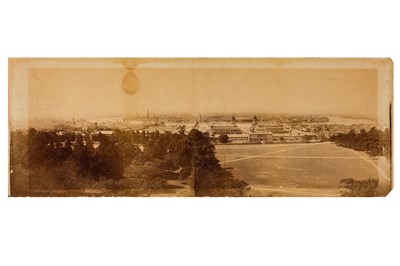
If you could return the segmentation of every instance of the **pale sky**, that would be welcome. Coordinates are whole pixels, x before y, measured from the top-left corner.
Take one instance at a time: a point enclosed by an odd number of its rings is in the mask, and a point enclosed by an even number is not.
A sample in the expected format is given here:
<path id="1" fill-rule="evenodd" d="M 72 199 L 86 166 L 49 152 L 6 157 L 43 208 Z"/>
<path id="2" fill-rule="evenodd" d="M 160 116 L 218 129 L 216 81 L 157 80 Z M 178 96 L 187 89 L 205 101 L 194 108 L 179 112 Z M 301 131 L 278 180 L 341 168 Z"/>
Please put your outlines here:
<path id="1" fill-rule="evenodd" d="M 51 118 L 62 117 L 69 118 L 73 116 L 80 118 L 145 113 L 149 109 L 151 113 L 184 113 L 193 114 L 213 112 L 235 114 L 242 112 L 250 112 L 316 114 L 334 114 L 359 115 L 376 118 L 378 107 L 377 96 L 378 98 L 377 71 L 373 69 L 309 69 L 255 68 L 251 69 L 225 68 L 138 68 L 133 71 L 141 83 L 138 91 L 132 95 L 125 93 L 120 84 L 128 70 L 121 68 L 29 68 L 29 112 L 31 118 Z"/>

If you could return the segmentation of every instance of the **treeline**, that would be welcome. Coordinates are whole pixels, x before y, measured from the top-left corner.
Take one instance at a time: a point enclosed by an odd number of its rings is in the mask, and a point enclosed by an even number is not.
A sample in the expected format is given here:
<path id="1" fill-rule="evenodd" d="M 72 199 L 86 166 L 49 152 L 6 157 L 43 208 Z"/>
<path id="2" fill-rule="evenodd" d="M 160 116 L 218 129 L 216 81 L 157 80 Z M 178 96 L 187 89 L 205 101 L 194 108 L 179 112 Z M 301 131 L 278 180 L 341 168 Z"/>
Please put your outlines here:
<path id="1" fill-rule="evenodd" d="M 31 129 L 27 132 L 19 131 L 11 132 L 10 139 L 10 165 L 13 170 L 12 177 L 25 172 L 29 177 L 29 186 L 30 190 L 57 189 L 76 189 L 97 186 L 103 188 L 101 184 L 106 184 L 110 188 L 121 191 L 129 191 L 128 195 L 150 195 L 154 189 L 164 189 L 168 187 L 166 180 L 174 178 L 183 180 L 189 183 L 197 196 L 243 196 L 249 185 L 234 178 L 229 171 L 222 169 L 215 155 L 215 148 L 209 137 L 197 130 L 192 130 L 188 135 L 167 133 L 130 131 L 115 131 L 111 136 L 99 134 L 93 136 L 71 133 L 60 135 L 55 132 Z M 94 148 L 94 141 L 99 146 Z"/>
<path id="2" fill-rule="evenodd" d="M 357 151 L 364 151 L 371 156 L 375 157 L 378 156 L 385 156 L 390 159 L 391 149 L 391 137 L 390 132 L 387 128 L 383 131 L 374 127 L 367 131 L 363 129 L 357 134 L 352 128 L 348 133 L 335 135 L 330 138 L 330 140 L 340 146 L 341 146 L 353 149 Z"/>
<path id="3" fill-rule="evenodd" d="M 11 168 L 16 169 L 22 168 L 27 170 L 29 181 L 29 188 L 32 190 L 43 190 L 70 189 L 85 188 L 94 181 L 99 181 L 102 179 L 122 179 L 124 175 L 124 167 L 141 151 L 137 146 L 121 142 L 118 146 L 116 141 L 100 134 L 98 135 L 99 145 L 95 150 L 92 140 L 86 135 L 71 133 L 59 135 L 55 132 L 49 131 L 38 131 L 30 128 L 27 134 L 21 131 L 11 132 L 10 141 L 10 162 Z"/>
<path id="4" fill-rule="evenodd" d="M 344 197 L 374 197 L 387 195 L 383 191 L 379 191 L 378 186 L 379 188 L 379 179 L 375 179 L 371 178 L 364 180 L 357 180 L 352 178 L 348 178 L 346 179 L 342 179 L 340 182 L 340 186 L 341 188 L 345 188 L 346 190 L 342 192 L 341 196 Z"/>

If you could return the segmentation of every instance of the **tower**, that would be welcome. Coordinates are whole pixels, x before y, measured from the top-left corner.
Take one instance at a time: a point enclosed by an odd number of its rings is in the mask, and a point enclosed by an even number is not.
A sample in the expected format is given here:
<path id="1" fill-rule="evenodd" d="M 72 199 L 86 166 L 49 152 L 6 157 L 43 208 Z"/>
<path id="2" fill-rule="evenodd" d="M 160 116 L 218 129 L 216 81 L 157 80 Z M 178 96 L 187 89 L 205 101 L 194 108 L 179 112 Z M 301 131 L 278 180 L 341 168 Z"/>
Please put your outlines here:
<path id="1" fill-rule="evenodd" d="M 234 115 L 232 115 L 231 120 L 232 124 L 236 124 L 237 121 Z"/>
<path id="2" fill-rule="evenodd" d="M 252 121 L 253 125 L 254 126 L 258 124 L 258 120 L 257 116 L 254 116 L 253 119 L 253 123 Z"/>

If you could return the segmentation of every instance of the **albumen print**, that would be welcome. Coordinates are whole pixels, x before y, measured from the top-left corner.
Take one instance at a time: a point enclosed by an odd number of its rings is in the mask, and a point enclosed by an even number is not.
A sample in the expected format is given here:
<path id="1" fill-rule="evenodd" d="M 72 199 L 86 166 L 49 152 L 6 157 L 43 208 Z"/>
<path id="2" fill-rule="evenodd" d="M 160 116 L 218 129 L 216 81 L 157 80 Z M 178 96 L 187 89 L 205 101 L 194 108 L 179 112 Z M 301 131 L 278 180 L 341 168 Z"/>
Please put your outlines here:
<path id="1" fill-rule="evenodd" d="M 393 64 L 390 59 L 374 58 L 335 59 L 331 58 L 271 58 L 9 58 L 9 196 L 60 197 L 88 196 L 163 197 L 361 197 L 387 196 L 392 187 L 392 119 Z"/>

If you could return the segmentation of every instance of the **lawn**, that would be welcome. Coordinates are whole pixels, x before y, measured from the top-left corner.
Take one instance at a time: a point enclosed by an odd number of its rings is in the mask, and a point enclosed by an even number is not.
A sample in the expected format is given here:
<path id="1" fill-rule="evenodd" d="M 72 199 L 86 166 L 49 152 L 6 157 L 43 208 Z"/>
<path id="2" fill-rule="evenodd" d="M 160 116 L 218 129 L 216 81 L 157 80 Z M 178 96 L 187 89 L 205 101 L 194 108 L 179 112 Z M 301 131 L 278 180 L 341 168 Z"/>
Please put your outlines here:
<path id="1" fill-rule="evenodd" d="M 373 178 L 379 178 L 381 183 L 388 183 L 389 171 L 388 167 L 380 164 L 378 160 L 373 160 L 361 152 L 356 152 L 350 149 L 339 147 L 328 142 L 312 144 L 311 143 L 291 144 L 249 145 L 216 145 L 217 156 L 223 167 L 231 168 L 234 176 L 249 183 L 256 195 L 303 196 L 334 196 L 340 194 L 339 184 L 341 179 L 348 178 L 362 179 Z"/>

